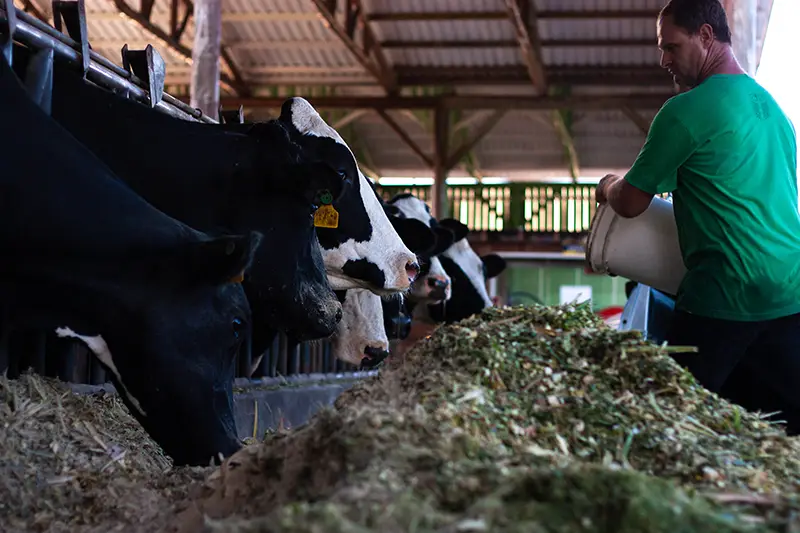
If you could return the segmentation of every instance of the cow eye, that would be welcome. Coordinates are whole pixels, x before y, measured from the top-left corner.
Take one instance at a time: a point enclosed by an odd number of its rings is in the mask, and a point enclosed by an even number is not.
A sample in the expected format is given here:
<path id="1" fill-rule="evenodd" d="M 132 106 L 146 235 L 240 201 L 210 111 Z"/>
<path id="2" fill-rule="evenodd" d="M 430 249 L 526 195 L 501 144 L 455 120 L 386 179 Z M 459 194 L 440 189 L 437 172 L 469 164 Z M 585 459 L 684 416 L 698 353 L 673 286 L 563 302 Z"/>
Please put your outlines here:
<path id="1" fill-rule="evenodd" d="M 338 173 L 342 179 L 347 179 L 347 172 L 345 169 L 341 168 L 337 170 Z"/>
<path id="2" fill-rule="evenodd" d="M 235 317 L 232 322 L 232 326 L 234 334 L 237 339 L 239 338 L 241 333 L 244 329 L 244 322 L 240 317 Z"/>

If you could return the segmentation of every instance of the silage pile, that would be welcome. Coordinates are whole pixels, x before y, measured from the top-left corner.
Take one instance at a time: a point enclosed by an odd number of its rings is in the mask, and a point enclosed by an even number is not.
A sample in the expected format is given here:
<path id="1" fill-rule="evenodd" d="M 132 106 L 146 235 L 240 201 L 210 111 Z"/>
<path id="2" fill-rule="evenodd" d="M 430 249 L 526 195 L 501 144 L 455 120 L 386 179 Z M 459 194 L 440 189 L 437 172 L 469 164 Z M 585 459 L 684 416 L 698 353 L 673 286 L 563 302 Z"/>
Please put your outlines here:
<path id="1" fill-rule="evenodd" d="M 535 307 L 489 309 L 477 317 L 441 328 L 373 379 L 362 382 L 340 396 L 335 408 L 324 409 L 304 427 L 267 436 L 264 443 L 243 449 L 212 474 L 174 525 L 177 531 L 276 532 L 440 532 L 493 531 L 526 532 L 683 532 L 796 531 L 794 495 L 800 481 L 800 446 L 779 428 L 708 393 L 662 351 L 642 341 L 638 333 L 610 330 L 586 306 Z"/>
<path id="2" fill-rule="evenodd" d="M 200 478 L 211 469 L 185 469 L 170 471 L 170 462 L 129 413 L 120 399 L 113 395 L 78 395 L 56 380 L 26 374 L 13 381 L 0 376 L 0 532 L 89 532 L 130 531 L 153 532 L 158 523 L 168 521 L 172 503 L 187 498 L 186 487 L 192 479 Z"/>

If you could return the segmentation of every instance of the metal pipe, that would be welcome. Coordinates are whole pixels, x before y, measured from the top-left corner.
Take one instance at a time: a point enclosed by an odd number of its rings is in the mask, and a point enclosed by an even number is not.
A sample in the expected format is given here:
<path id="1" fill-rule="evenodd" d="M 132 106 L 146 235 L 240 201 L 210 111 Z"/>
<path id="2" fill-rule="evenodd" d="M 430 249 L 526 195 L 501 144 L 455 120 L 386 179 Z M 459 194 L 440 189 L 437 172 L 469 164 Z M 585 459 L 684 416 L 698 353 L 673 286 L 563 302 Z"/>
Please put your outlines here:
<path id="1" fill-rule="evenodd" d="M 29 47 L 38 48 L 52 47 L 57 56 L 78 67 L 82 66 L 80 47 L 72 38 L 16 8 L 17 21 L 13 39 Z M 107 88 L 128 91 L 131 97 L 143 103 L 149 103 L 148 91 L 143 88 L 143 82 L 106 58 L 90 50 L 90 62 L 86 78 L 94 83 Z M 154 108 L 177 118 L 208 123 L 217 123 L 217 121 L 164 92 L 162 99 Z M 0 22 L 7 21 L 7 15 L 4 10 L 0 10 Z"/>

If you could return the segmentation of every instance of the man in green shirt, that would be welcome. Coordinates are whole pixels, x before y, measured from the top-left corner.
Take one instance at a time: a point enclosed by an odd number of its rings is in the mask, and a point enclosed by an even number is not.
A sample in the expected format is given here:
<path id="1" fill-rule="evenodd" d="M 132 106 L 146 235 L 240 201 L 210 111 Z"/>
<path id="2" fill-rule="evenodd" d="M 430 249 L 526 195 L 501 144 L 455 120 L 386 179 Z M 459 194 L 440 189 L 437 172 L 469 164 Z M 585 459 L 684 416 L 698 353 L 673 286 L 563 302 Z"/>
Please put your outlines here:
<path id="1" fill-rule="evenodd" d="M 644 145 L 626 176 L 606 175 L 597 186 L 596 201 L 609 204 L 620 216 L 634 218 L 646 210 L 655 194 L 672 192 L 681 252 L 688 271 L 676 296 L 675 318 L 667 338 L 668 344 L 697 346 L 700 353 L 675 356 L 705 387 L 751 409 L 779 410 L 791 434 L 800 431 L 800 215 L 798 208 L 796 137 L 792 124 L 769 93 L 742 70 L 733 53 L 726 15 L 718 0 L 671 0 L 660 12 L 657 27 L 661 64 L 686 91 L 669 99 L 655 116 Z"/>

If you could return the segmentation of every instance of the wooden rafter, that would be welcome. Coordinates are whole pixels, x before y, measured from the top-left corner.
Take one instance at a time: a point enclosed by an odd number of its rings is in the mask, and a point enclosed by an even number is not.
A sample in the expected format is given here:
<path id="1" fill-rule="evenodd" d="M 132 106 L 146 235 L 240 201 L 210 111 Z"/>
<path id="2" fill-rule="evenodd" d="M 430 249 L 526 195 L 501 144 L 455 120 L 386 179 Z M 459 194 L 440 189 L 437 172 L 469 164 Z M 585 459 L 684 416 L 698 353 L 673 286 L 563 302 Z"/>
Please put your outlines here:
<path id="1" fill-rule="evenodd" d="M 546 94 L 548 84 L 542 58 L 538 32 L 535 22 L 535 6 L 528 0 L 505 0 L 509 18 L 511 19 L 530 79 L 540 94 Z M 530 17 L 534 22 L 529 24 Z"/>
<path id="2" fill-rule="evenodd" d="M 510 65 L 510 66 L 476 68 L 472 67 L 414 67 L 396 66 L 396 70 L 399 86 L 418 85 L 476 84 L 483 85 L 490 83 L 507 83 L 511 84 L 530 83 L 530 76 L 525 66 Z M 591 84 L 600 85 L 624 85 L 629 86 L 638 85 L 671 87 L 672 81 L 667 72 L 656 65 L 643 67 L 614 65 L 614 66 L 555 66 L 547 68 L 547 77 L 550 84 L 579 85 Z"/>
<path id="3" fill-rule="evenodd" d="M 427 40 L 389 40 L 381 42 L 382 48 L 401 49 L 417 49 L 478 48 L 512 48 L 520 46 L 519 42 L 514 40 L 457 40 L 449 41 Z M 540 47 L 585 47 L 608 46 L 623 47 L 656 46 L 656 39 L 624 38 L 601 39 L 571 38 L 565 39 L 540 39 Z M 263 46 L 267 46 L 272 43 L 264 43 Z M 317 45 L 325 44 L 321 41 Z"/>
<path id="4" fill-rule="evenodd" d="M 367 16 L 368 20 L 375 21 L 405 21 L 458 20 L 505 20 L 508 16 L 504 11 L 444 12 L 397 12 L 372 13 Z M 555 10 L 539 11 L 541 19 L 573 19 L 624 18 L 628 19 L 635 18 L 656 18 L 659 10 L 647 9 L 639 10 Z"/>
<path id="5" fill-rule="evenodd" d="M 23 11 L 32 15 L 43 22 L 50 24 L 48 18 L 37 6 L 32 0 L 20 0 L 23 6 Z"/>
<path id="6" fill-rule="evenodd" d="M 630 119 L 646 137 L 649 132 L 650 126 L 650 122 L 635 110 L 630 107 L 626 105 L 622 105 L 621 109 L 625 116 Z"/>
<path id="7" fill-rule="evenodd" d="M 389 66 L 384 54 L 367 21 L 360 0 L 345 0 L 345 22 L 343 26 L 337 19 L 335 13 L 336 1 L 312 0 L 319 13 L 325 21 L 327 26 L 349 50 L 354 57 L 369 73 L 373 75 L 380 85 L 390 94 L 396 91 L 396 77 Z"/>
<path id="8" fill-rule="evenodd" d="M 480 124 L 472 136 L 464 142 L 450 154 L 445 162 L 445 168 L 449 170 L 456 166 L 477 144 L 482 139 L 500 122 L 507 112 L 506 110 L 499 110 L 494 112 Z"/>
<path id="9" fill-rule="evenodd" d="M 613 95 L 523 96 L 486 96 L 450 95 L 426 97 L 392 96 L 379 97 L 359 96 L 308 96 L 307 100 L 317 109 L 427 109 L 432 110 L 438 108 L 461 109 L 528 110 L 577 109 L 605 110 L 625 106 L 636 108 L 659 109 L 672 94 L 643 93 L 645 94 Z M 242 105 L 249 108 L 280 108 L 286 97 L 261 97 L 239 98 L 222 98 L 225 108 Z"/>
<path id="10" fill-rule="evenodd" d="M 189 0 L 172 0 L 170 23 L 170 32 L 166 31 L 152 22 L 147 11 L 138 11 L 130 6 L 125 0 L 109 0 L 120 12 L 135 22 L 146 32 L 153 37 L 161 41 L 169 48 L 186 60 L 191 62 L 192 56 L 191 49 L 180 43 L 180 38 L 193 11 L 193 3 Z M 240 96 L 248 96 L 250 92 L 241 75 L 226 52 L 221 47 L 221 54 L 224 65 L 233 77 L 220 73 L 220 83 L 232 90 Z M 177 6 L 178 1 L 183 1 L 185 8 L 184 16 L 182 22 L 178 23 Z M 146 8 L 146 0 L 143 4 L 143 8 Z"/>
<path id="11" fill-rule="evenodd" d="M 389 126 L 414 152 L 429 168 L 433 168 L 434 162 L 416 143 L 394 119 L 383 109 L 376 109 L 376 112 Z"/>
<path id="12" fill-rule="evenodd" d="M 570 174 L 575 183 L 580 175 L 580 168 L 578 155 L 575 145 L 570 122 L 567 117 L 567 113 L 563 110 L 555 110 L 553 113 L 553 123 L 560 140 L 565 150 L 569 166 Z"/>

